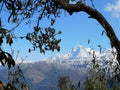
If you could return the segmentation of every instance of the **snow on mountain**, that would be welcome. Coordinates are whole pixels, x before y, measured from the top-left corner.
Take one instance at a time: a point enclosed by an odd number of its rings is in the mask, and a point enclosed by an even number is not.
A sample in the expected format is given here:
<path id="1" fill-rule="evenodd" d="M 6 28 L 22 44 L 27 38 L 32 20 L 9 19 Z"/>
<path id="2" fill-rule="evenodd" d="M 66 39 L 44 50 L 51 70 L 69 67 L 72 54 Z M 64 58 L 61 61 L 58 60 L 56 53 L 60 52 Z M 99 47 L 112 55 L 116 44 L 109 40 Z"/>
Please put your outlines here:
<path id="1" fill-rule="evenodd" d="M 88 72 L 87 70 L 90 66 L 92 62 L 91 62 L 93 59 L 93 52 L 94 52 L 96 59 L 98 63 L 105 67 L 107 61 L 114 60 L 115 63 L 115 58 L 113 54 L 114 54 L 115 50 L 107 49 L 102 52 L 95 51 L 89 48 L 86 48 L 80 45 L 77 45 L 65 54 L 58 54 L 53 57 L 52 57 L 38 61 L 39 62 L 29 62 L 23 63 L 21 67 L 24 72 L 26 77 L 27 77 L 26 79 L 31 87 L 31 90 L 50 90 L 51 87 L 55 87 L 53 86 L 56 85 L 57 81 L 56 81 L 58 77 L 63 76 L 70 76 L 75 83 L 77 83 L 79 79 L 81 82 L 85 82 L 84 81 L 87 76 Z M 3 80 L 7 78 L 7 70 L 0 70 L 1 72 L 0 77 L 4 79 Z M 6 72 L 6 76 L 3 72 L 3 71 Z M 21 60 L 16 61 L 19 63 L 20 61 Z M 84 83 L 83 84 L 84 86 Z M 46 89 L 47 88 L 49 89 Z"/>
<path id="2" fill-rule="evenodd" d="M 92 50 L 90 48 L 86 48 L 80 45 L 78 45 L 76 46 L 69 51 L 65 54 L 58 54 L 52 57 L 50 57 L 42 60 L 44 61 L 48 60 L 48 61 L 52 62 L 50 61 L 59 60 L 70 60 L 68 61 L 72 60 L 70 61 L 75 60 L 73 61 L 77 60 L 81 60 L 89 58 L 89 59 L 92 58 Z M 98 52 L 95 53 L 98 54 Z"/>
<path id="3" fill-rule="evenodd" d="M 98 59 L 97 63 L 98 61 L 100 65 L 100 61 L 102 65 L 103 64 L 106 62 L 108 61 L 106 60 L 113 60 L 114 56 L 112 52 L 115 52 L 115 50 L 107 49 L 103 51 L 105 52 L 101 52 L 101 53 L 97 51 L 92 50 L 94 49 L 88 48 L 83 47 L 85 46 L 80 45 L 76 45 L 76 46 L 71 49 L 71 50 L 64 54 L 58 54 L 52 57 L 47 58 L 39 61 L 42 62 L 49 64 L 53 64 L 57 67 L 55 68 L 66 68 L 64 67 L 71 68 L 80 68 L 84 67 L 84 68 L 88 67 L 93 59 L 93 53 L 94 51 L 97 61 Z M 24 63 L 28 64 L 27 63 L 33 64 L 36 63 L 31 60 L 32 61 L 26 61 L 16 60 L 17 65 L 19 63 Z"/>
<path id="4" fill-rule="evenodd" d="M 79 58 L 88 57 L 89 55 L 89 54 L 87 50 L 89 49 L 86 49 L 82 46 L 77 46 L 75 47 L 70 51 L 68 53 L 69 58 L 67 59 L 72 59 Z"/>
<path id="5" fill-rule="evenodd" d="M 76 46 L 69 51 L 65 54 L 58 54 L 52 57 L 42 60 L 40 61 L 44 62 L 43 61 L 49 64 L 53 63 L 54 64 L 58 67 L 64 67 L 66 66 L 70 68 L 72 67 L 73 69 L 73 67 L 76 68 L 74 67 L 80 68 L 84 67 L 84 68 L 88 67 L 93 59 L 93 53 L 95 54 L 96 62 L 97 62 L 102 65 L 103 65 L 108 61 L 113 60 L 115 63 L 115 59 L 114 55 L 115 51 L 113 48 L 113 50 L 111 49 L 107 49 L 100 53 L 99 51 L 94 51 L 93 49 L 89 48 L 85 48 L 84 46 L 78 45 Z"/>
<path id="6" fill-rule="evenodd" d="M 46 60 L 48 59 L 53 60 L 68 60 L 77 59 L 81 59 L 87 57 L 91 56 L 90 55 L 91 49 L 90 48 L 86 48 L 80 45 L 75 46 L 74 48 L 71 48 L 73 49 L 69 51 L 65 54 L 57 54 L 56 56 L 48 58 Z M 45 60 L 45 59 L 44 59 L 44 60 Z"/>

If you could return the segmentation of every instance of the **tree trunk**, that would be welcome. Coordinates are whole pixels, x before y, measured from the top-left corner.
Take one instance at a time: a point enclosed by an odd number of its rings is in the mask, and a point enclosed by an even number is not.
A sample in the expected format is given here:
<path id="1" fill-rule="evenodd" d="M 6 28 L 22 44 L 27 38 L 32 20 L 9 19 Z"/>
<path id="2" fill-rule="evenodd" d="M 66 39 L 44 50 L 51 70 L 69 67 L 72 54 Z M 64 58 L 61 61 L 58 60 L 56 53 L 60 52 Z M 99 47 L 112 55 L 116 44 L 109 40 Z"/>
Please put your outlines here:
<path id="1" fill-rule="evenodd" d="M 106 34 L 109 39 L 111 43 L 111 46 L 116 48 L 117 54 L 117 60 L 120 65 L 120 44 L 119 40 L 116 35 L 113 28 L 112 27 L 101 13 L 95 9 L 89 6 L 84 3 L 80 2 L 76 4 L 70 4 L 64 0 L 52 0 L 57 4 L 61 7 L 61 8 L 65 10 L 71 15 L 73 14 L 71 13 L 78 12 L 82 11 L 88 14 L 89 16 L 90 14 L 90 18 L 96 19 L 101 25 L 105 30 L 106 32 Z"/>

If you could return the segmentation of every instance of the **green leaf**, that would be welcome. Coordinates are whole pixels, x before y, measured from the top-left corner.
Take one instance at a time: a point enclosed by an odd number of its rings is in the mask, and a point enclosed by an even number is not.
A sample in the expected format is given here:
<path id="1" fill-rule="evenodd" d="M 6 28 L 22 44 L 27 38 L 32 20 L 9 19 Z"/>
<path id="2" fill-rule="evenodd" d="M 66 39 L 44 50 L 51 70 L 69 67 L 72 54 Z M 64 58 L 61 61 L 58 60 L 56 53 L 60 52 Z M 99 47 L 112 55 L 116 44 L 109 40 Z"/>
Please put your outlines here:
<path id="1" fill-rule="evenodd" d="M 63 32 L 59 31 L 58 34 L 61 34 Z"/>
<path id="2" fill-rule="evenodd" d="M 100 54 L 102 51 L 102 47 L 100 47 Z"/>
<path id="3" fill-rule="evenodd" d="M 88 44 L 90 44 L 90 40 L 88 40 Z"/>
<path id="4" fill-rule="evenodd" d="M 15 64 L 15 62 L 11 55 L 9 53 L 5 53 L 8 55 L 7 59 L 8 63 L 7 61 L 8 67 L 9 68 L 11 68 L 11 64 L 14 68 Z"/>
<path id="5" fill-rule="evenodd" d="M 101 45 L 98 45 L 98 47 L 101 47 Z"/>
<path id="6" fill-rule="evenodd" d="M 10 45 L 11 47 L 12 42 L 13 44 L 12 35 L 8 34 L 6 37 L 6 43 Z"/>
<path id="7" fill-rule="evenodd" d="M 105 32 L 103 29 L 101 36 L 102 35 L 103 36 Z"/>
<path id="8" fill-rule="evenodd" d="M 55 22 L 55 19 L 51 19 L 51 26 L 53 26 Z"/>

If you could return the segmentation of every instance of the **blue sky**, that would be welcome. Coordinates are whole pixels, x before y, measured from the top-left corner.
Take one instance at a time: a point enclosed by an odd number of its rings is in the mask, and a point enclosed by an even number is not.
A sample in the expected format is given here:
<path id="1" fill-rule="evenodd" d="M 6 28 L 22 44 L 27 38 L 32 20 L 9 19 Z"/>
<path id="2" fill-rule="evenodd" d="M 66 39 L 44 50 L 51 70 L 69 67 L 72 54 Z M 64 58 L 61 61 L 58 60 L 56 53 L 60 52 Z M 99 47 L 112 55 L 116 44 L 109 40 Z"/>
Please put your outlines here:
<path id="1" fill-rule="evenodd" d="M 27 59 L 28 60 L 34 60 L 36 61 L 41 59 L 44 58 L 50 57 L 57 54 L 66 53 L 72 48 L 77 45 L 82 45 L 86 47 L 90 47 L 93 46 L 93 48 L 98 49 L 97 45 L 101 45 L 104 47 L 108 48 L 110 47 L 110 43 L 106 35 L 101 36 L 102 31 L 104 30 L 97 21 L 93 19 L 89 19 L 87 14 L 82 12 L 78 13 L 75 13 L 71 16 L 68 14 L 64 12 L 59 19 L 58 17 L 54 26 L 58 31 L 61 30 L 62 32 L 62 34 L 57 37 L 62 39 L 60 46 L 61 46 L 61 51 L 59 52 L 54 51 L 56 52 L 47 51 L 45 55 L 38 52 L 40 51 L 38 50 L 29 54 L 27 50 L 31 45 L 27 42 L 23 40 L 14 40 L 15 44 L 12 45 L 12 49 L 15 50 L 15 55 L 18 50 L 20 51 L 19 58 L 20 59 L 25 57 L 28 56 Z M 120 0 L 94 0 L 94 2 L 95 8 L 103 14 L 112 26 L 114 28 L 115 32 L 120 39 Z M 27 26 L 23 23 L 16 31 L 17 34 L 19 35 L 24 34 L 29 31 L 33 30 L 34 23 L 30 26 L 31 25 Z M 48 21 L 46 19 L 42 21 L 42 24 L 43 26 L 47 24 Z M 10 47 L 3 46 L 4 49 L 9 51 L 10 53 Z M 7 28 L 11 27 L 11 25 L 6 25 L 6 23 L 4 27 L 8 27 Z M 92 43 L 88 44 L 88 40 L 92 41 L 90 42 Z M 3 14 L 1 14 L 0 13 L 1 17 L 3 17 Z M 4 17 L 6 17 L 5 15 Z"/>

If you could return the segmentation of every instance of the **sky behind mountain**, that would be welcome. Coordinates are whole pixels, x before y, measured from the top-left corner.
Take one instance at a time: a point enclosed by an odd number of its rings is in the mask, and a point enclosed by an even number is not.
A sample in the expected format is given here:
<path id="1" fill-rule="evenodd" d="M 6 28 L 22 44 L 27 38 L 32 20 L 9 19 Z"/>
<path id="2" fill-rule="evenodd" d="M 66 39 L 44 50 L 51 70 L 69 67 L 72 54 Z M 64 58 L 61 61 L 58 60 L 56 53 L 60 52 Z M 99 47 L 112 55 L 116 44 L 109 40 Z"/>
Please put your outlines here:
<path id="1" fill-rule="evenodd" d="M 60 29 L 62 32 L 62 34 L 57 37 L 62 39 L 60 46 L 61 46 L 61 51 L 59 52 L 54 51 L 56 52 L 51 53 L 51 51 L 45 53 L 47 54 L 43 55 L 45 54 L 40 54 L 38 50 L 29 54 L 27 50 L 28 50 L 29 46 L 31 46 L 29 43 L 23 40 L 14 40 L 15 44 L 13 45 L 12 46 L 13 50 L 17 51 L 15 52 L 16 54 L 18 49 L 20 51 L 19 58 L 24 58 L 28 55 L 27 60 L 35 60 L 35 61 L 39 60 L 43 58 L 50 57 L 57 54 L 58 53 L 65 53 L 73 47 L 77 45 L 77 44 L 82 45 L 86 47 L 92 47 L 96 49 L 98 49 L 98 47 L 96 46 L 100 45 L 106 48 L 108 48 L 110 47 L 110 43 L 108 39 L 104 33 L 103 37 L 101 34 L 104 29 L 101 26 L 97 21 L 93 19 L 89 19 L 87 14 L 82 12 L 78 13 L 75 13 L 71 16 L 67 13 L 63 11 L 63 13 L 59 19 L 58 17 L 54 26 L 58 32 Z M 101 12 L 112 26 L 114 28 L 115 32 L 120 39 L 120 4 L 120 0 L 92 0 L 94 1 L 94 5 L 97 10 Z M 32 31 L 35 24 L 33 21 L 33 24 L 31 25 L 26 26 L 24 23 L 20 25 L 20 26 L 16 32 L 14 32 L 18 34 L 19 35 L 24 34 L 28 31 L 30 30 Z M 41 21 L 41 26 L 45 26 L 49 24 L 47 20 L 46 19 Z M 4 49 L 10 51 L 10 47 L 4 46 Z M 3 19 L 7 17 L 7 13 L 6 15 L 0 14 L 1 17 L 5 17 Z M 8 28 L 12 26 L 10 25 L 6 25 L 3 27 L 7 27 Z M 91 4 L 92 3 L 88 2 L 90 0 L 86 0 L 86 2 L 90 3 L 91 6 Z M 90 44 L 88 44 L 88 40 L 90 40 Z M 34 20 L 34 18 L 32 19 Z"/>

